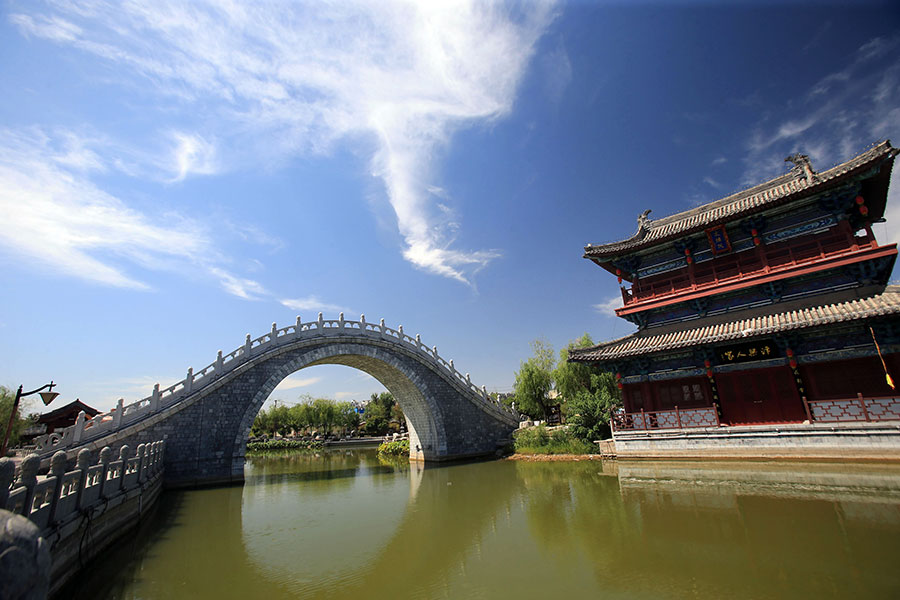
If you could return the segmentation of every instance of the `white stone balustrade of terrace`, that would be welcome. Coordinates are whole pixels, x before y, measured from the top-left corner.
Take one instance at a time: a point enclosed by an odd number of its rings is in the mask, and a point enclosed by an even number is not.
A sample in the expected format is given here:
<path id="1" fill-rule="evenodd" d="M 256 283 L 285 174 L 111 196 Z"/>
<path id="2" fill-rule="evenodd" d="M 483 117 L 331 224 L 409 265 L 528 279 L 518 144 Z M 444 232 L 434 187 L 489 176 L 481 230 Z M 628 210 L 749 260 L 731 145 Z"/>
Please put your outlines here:
<path id="1" fill-rule="evenodd" d="M 81 519 L 94 506 L 108 504 L 117 497 L 127 494 L 150 483 L 155 483 L 162 475 L 165 442 L 161 440 L 147 444 L 139 444 L 133 456 L 127 444 L 121 447 L 118 460 L 112 460 L 112 451 L 107 447 L 101 450 L 97 464 L 90 465 L 90 450 L 82 449 L 78 454 L 74 470 L 68 471 L 66 452 L 57 451 L 50 460 L 50 472 L 45 476 L 38 476 L 41 458 L 34 454 L 28 455 L 21 463 L 18 478 L 15 477 L 15 464 L 9 458 L 0 458 L 0 507 L 29 519 L 37 525 L 45 538 L 53 539 L 52 533 L 57 531 L 65 524 Z"/>
<path id="2" fill-rule="evenodd" d="M 202 390 L 226 374 L 253 359 L 288 344 L 307 338 L 354 335 L 395 343 L 407 350 L 412 349 L 420 360 L 431 364 L 446 375 L 448 380 L 466 397 L 479 404 L 484 411 L 503 421 L 518 424 L 520 417 L 517 411 L 490 397 L 484 386 L 479 387 L 472 383 L 468 373 L 462 374 L 455 368 L 453 360 L 446 360 L 440 356 L 436 346 L 429 347 L 422 342 L 418 334 L 412 337 L 404 333 L 402 324 L 396 330 L 386 326 L 382 318 L 378 324 L 367 322 L 362 314 L 359 321 L 345 320 L 342 312 L 337 319 L 325 319 L 320 312 L 316 321 L 304 323 L 298 315 L 295 324 L 280 328 L 273 322 L 271 331 L 254 339 L 248 333 L 243 345 L 226 354 L 219 350 L 214 362 L 197 371 L 189 367 L 184 379 L 161 390 L 157 383 L 148 397 L 126 405 L 122 398 L 111 412 L 99 414 L 88 420 L 81 412 L 74 425 L 34 439 L 35 451 L 41 458 L 46 458 L 55 451 L 75 448 L 87 442 L 116 432 L 173 406 L 187 397 Z"/>

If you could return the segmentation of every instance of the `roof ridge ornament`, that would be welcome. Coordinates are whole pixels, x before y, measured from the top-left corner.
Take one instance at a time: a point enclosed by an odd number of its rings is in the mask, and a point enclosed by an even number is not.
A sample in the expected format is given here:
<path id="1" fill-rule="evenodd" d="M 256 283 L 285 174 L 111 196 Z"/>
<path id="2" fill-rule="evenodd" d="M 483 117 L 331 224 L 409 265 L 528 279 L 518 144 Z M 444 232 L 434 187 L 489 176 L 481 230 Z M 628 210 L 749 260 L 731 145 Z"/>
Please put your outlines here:
<path id="1" fill-rule="evenodd" d="M 790 162 L 794 164 L 794 167 L 790 170 L 794 175 L 801 179 L 805 179 L 808 183 L 812 183 L 818 180 L 818 176 L 812 167 L 809 156 L 798 152 L 785 158 L 785 162 Z"/>
<path id="2" fill-rule="evenodd" d="M 648 229 L 651 220 L 648 217 L 649 213 L 652 212 L 652 209 L 646 209 L 643 213 L 639 215 L 637 219 L 639 227 L 639 230 Z"/>

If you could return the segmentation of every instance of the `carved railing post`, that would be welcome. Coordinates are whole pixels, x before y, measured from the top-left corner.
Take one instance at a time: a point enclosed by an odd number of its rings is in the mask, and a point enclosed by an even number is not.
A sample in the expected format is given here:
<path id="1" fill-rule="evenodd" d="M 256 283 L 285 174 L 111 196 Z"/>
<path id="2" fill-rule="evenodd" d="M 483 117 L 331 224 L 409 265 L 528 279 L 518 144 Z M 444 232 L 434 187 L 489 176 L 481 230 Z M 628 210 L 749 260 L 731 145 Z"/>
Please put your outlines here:
<path id="1" fill-rule="evenodd" d="M 51 461 L 50 472 L 55 478 L 55 483 L 53 497 L 51 503 L 49 518 L 47 522 L 48 526 L 53 524 L 56 519 L 56 514 L 59 501 L 61 496 L 63 484 L 66 472 L 66 466 L 67 460 L 66 453 L 62 451 L 58 451 L 52 456 Z"/>
<path id="2" fill-rule="evenodd" d="M 124 399 L 120 397 L 114 410 L 113 419 L 113 430 L 118 430 L 120 427 L 124 410 Z M 157 388 L 158 390 L 158 383 Z"/>
<path id="3" fill-rule="evenodd" d="M 184 392 L 188 393 L 192 392 L 193 388 L 194 375 L 193 374 L 193 368 L 189 366 L 187 373 L 184 383 Z"/>
<path id="4" fill-rule="evenodd" d="M 245 360 L 249 360 L 251 355 L 252 347 L 252 339 L 250 333 L 246 334 L 243 356 Z"/>
<path id="5" fill-rule="evenodd" d="M 80 475 L 76 500 L 76 506 L 79 511 L 83 508 L 82 502 L 83 494 L 87 484 L 88 478 L 88 471 L 90 467 L 90 452 L 87 448 L 83 448 L 78 453 L 76 461 L 76 466 L 80 471 Z"/>
<path id="6" fill-rule="evenodd" d="M 339 329 L 344 329 L 345 323 L 344 317 L 344 313 L 340 311 L 339 316 L 339 320 L 338 318 L 339 323 L 338 325 Z"/>
<path id="7" fill-rule="evenodd" d="M 270 342 L 274 343 L 276 340 L 278 336 L 277 335 L 277 326 L 276 322 L 273 322 L 272 325 L 270 336 Z"/>
<path id="8" fill-rule="evenodd" d="M 324 328 L 324 320 L 323 313 L 319 311 L 317 321 L 317 327 L 320 333 Z"/>
<path id="9" fill-rule="evenodd" d="M 7 506 L 9 494 L 15 475 L 15 465 L 13 461 L 5 456 L 0 459 L 0 509 L 5 510 Z"/>
<path id="10" fill-rule="evenodd" d="M 301 332 L 301 327 L 302 323 L 301 316 L 298 315 L 296 318 L 295 329 L 295 336 L 300 336 Z"/>
<path id="11" fill-rule="evenodd" d="M 120 448 L 119 459 L 121 463 L 119 489 L 124 492 L 126 489 L 126 480 L 125 475 L 126 475 L 128 459 L 130 458 L 130 448 L 126 443 Z"/>
<path id="12" fill-rule="evenodd" d="M 26 492 L 21 513 L 24 517 L 28 518 L 31 512 L 34 499 L 34 493 L 37 482 L 37 473 L 40 466 L 40 458 L 34 454 L 30 454 L 22 461 L 20 473 L 18 481 L 19 485 L 26 488 Z"/>
<path id="13" fill-rule="evenodd" d="M 381 320 L 379 325 L 381 333 L 384 334 L 386 333 L 386 327 L 384 318 L 379 319 Z"/>
<path id="14" fill-rule="evenodd" d="M 136 451 L 136 457 L 139 459 L 137 473 L 137 478 L 138 484 L 143 483 L 144 479 L 145 454 L 146 448 L 146 444 L 138 444 Z"/>
<path id="15" fill-rule="evenodd" d="M 84 411 L 79 411 L 76 421 L 74 425 L 73 434 L 73 443 L 79 443 L 82 438 L 84 430 L 84 426 L 86 418 L 86 415 Z"/>
<path id="16" fill-rule="evenodd" d="M 416 346 L 417 350 L 422 348 L 422 346 L 420 334 L 417 333 L 415 336 Z"/>
<path id="17" fill-rule="evenodd" d="M 217 374 L 221 374 L 224 366 L 223 352 L 220 349 L 217 353 L 217 357 L 215 363 L 214 372 Z"/>
<path id="18" fill-rule="evenodd" d="M 360 329 L 362 333 L 366 333 L 366 326 L 365 315 L 361 313 L 359 323 L 360 321 Z"/>
<path id="19" fill-rule="evenodd" d="M 112 455 L 111 447 L 105 446 L 100 452 L 99 456 L 102 467 L 101 474 L 101 479 L 99 495 L 102 499 L 106 497 L 108 476 L 109 474 L 109 465 Z"/>
<path id="20" fill-rule="evenodd" d="M 155 412 L 158 410 L 160 401 L 160 394 L 159 383 L 156 383 L 153 388 L 150 399 L 150 406 L 149 408 L 150 412 Z"/>

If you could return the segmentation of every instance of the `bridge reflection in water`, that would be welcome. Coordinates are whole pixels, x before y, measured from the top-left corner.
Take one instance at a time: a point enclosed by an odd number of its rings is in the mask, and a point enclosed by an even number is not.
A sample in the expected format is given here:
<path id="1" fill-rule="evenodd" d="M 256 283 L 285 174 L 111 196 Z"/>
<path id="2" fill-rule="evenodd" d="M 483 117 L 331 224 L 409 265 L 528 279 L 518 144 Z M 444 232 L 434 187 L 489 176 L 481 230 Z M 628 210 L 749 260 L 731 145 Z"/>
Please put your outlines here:
<path id="1" fill-rule="evenodd" d="M 573 596 L 715 598 L 898 597 L 900 577 L 894 563 L 900 554 L 900 466 L 853 465 L 639 463 L 527 463 L 493 462 L 426 468 L 419 465 L 381 463 L 371 452 L 356 451 L 252 460 L 244 487 L 176 492 L 165 497 L 157 517 L 136 539 L 121 547 L 116 556 L 133 555 L 130 560 L 111 558 L 80 582 L 90 598 L 299 598 L 527 598 Z"/>

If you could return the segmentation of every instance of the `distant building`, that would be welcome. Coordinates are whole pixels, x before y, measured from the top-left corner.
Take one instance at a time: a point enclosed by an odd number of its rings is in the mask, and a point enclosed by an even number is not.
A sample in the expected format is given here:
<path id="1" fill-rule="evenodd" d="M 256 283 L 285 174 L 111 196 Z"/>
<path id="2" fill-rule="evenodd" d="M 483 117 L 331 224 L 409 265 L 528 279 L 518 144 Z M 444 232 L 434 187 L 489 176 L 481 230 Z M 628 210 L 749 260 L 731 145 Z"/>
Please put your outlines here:
<path id="1" fill-rule="evenodd" d="M 57 430 L 74 425 L 80 411 L 84 411 L 88 419 L 102 412 L 85 404 L 78 399 L 66 405 L 49 412 L 42 414 L 35 423 L 24 430 L 21 436 L 23 442 L 27 442 L 37 436 L 52 433 Z"/>
<path id="2" fill-rule="evenodd" d="M 704 453 L 709 445 L 766 447 L 765 455 L 785 441 L 763 442 L 760 431 L 791 437 L 789 445 L 813 443 L 807 434 L 822 422 L 858 424 L 900 419 L 900 401 L 889 383 L 891 377 L 900 380 L 900 286 L 886 286 L 898 253 L 896 244 L 879 245 L 871 225 L 883 221 L 892 166 L 898 151 L 885 141 L 849 161 L 823 172 L 815 172 L 806 156 L 796 155 L 785 159 L 795 165 L 786 175 L 695 209 L 653 221 L 643 212 L 636 234 L 622 242 L 585 246 L 585 257 L 618 278 L 624 303 L 615 313 L 638 327 L 636 334 L 569 353 L 571 361 L 592 363 L 616 374 L 625 409 L 613 419 L 617 449 L 641 454 Z M 727 428 L 742 427 L 756 441 L 739 443 Z"/>

